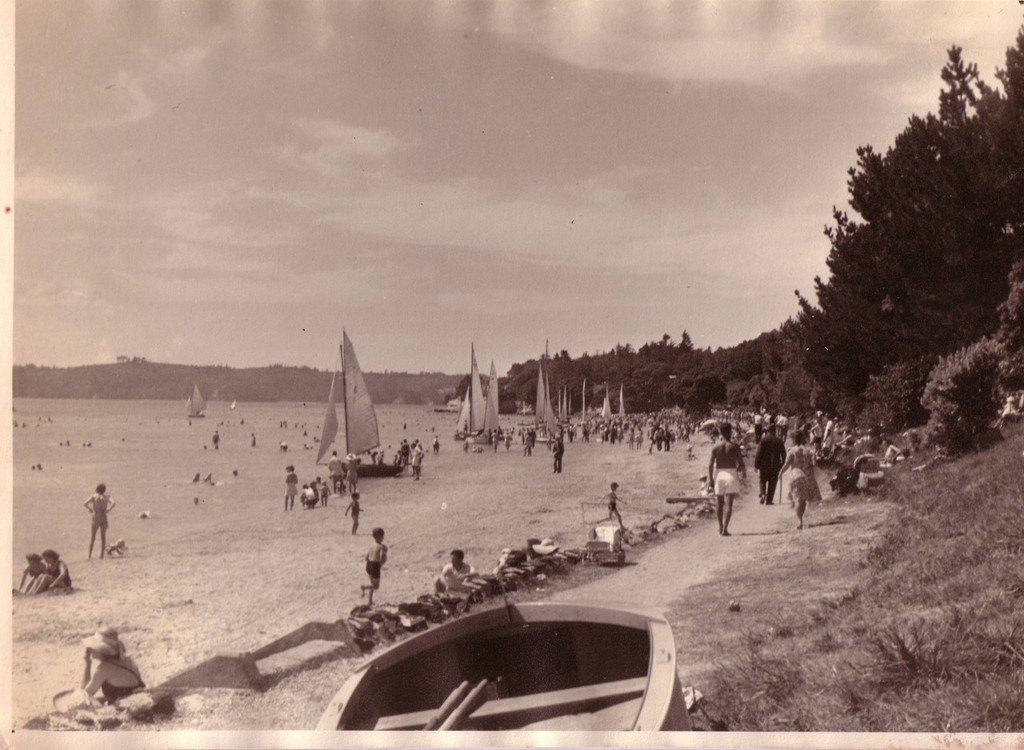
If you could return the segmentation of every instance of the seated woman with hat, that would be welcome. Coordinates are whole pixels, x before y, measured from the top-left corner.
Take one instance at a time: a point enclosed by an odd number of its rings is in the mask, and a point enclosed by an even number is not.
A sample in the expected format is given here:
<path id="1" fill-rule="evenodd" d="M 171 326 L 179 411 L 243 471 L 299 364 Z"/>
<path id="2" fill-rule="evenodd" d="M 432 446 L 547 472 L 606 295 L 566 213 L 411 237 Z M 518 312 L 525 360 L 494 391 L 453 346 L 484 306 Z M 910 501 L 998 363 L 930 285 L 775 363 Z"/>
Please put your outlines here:
<path id="1" fill-rule="evenodd" d="M 132 659 L 127 657 L 124 645 L 119 639 L 117 630 L 106 627 L 81 642 L 85 647 L 85 669 L 81 685 L 91 698 L 99 691 L 103 692 L 102 702 L 115 701 L 145 687 L 137 667 Z M 97 662 L 94 670 L 93 665 L 94 658 Z"/>

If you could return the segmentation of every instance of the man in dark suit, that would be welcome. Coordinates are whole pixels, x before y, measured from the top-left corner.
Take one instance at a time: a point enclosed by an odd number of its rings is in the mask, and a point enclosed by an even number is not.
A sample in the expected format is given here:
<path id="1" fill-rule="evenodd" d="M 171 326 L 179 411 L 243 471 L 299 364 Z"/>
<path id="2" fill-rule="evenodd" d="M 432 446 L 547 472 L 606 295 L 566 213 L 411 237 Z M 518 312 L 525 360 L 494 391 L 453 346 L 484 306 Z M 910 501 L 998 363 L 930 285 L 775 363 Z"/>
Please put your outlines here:
<path id="1" fill-rule="evenodd" d="M 786 451 L 783 439 L 777 436 L 775 425 L 769 424 L 765 429 L 765 433 L 758 444 L 754 465 L 759 474 L 760 504 L 772 505 L 780 471 L 786 457 Z"/>

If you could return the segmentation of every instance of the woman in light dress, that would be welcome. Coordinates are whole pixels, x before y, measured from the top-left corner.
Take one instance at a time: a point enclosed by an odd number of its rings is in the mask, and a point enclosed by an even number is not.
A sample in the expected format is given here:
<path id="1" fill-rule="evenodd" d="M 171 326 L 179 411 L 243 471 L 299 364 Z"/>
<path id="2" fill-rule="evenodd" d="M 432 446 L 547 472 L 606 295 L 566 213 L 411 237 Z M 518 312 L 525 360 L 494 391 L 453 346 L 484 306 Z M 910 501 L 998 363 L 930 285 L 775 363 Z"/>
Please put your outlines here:
<path id="1" fill-rule="evenodd" d="M 794 505 L 798 521 L 797 529 L 803 529 L 803 518 L 808 502 L 819 502 L 822 498 L 816 477 L 814 450 L 807 446 L 807 434 L 801 430 L 794 433 L 793 438 L 795 445 L 788 453 L 779 475 L 780 479 L 787 470 L 791 470 L 789 494 L 790 503 Z"/>

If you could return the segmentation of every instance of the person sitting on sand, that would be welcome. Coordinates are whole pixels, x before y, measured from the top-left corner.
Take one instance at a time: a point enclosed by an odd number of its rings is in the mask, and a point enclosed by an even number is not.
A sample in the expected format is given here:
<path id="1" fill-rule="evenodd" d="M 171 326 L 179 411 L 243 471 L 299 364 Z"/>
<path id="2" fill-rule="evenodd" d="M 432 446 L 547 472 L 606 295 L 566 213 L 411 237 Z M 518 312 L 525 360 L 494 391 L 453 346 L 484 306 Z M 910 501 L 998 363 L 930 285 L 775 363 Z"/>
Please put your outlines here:
<path id="1" fill-rule="evenodd" d="M 42 557 L 46 570 L 36 577 L 28 592 L 30 594 L 37 594 L 52 590 L 66 590 L 71 589 L 72 585 L 68 567 L 60 558 L 59 554 L 50 548 L 42 552 Z"/>
<path id="2" fill-rule="evenodd" d="M 27 565 L 24 570 L 16 593 L 26 594 L 30 593 L 33 585 L 39 576 L 46 574 L 47 570 L 45 563 L 40 555 L 36 553 L 29 553 L 26 555 Z"/>
<path id="3" fill-rule="evenodd" d="M 80 687 L 92 698 L 98 692 L 102 691 L 101 702 L 111 703 L 146 687 L 138 668 L 132 659 L 126 655 L 126 650 L 115 629 L 106 628 L 81 641 L 85 648 L 85 669 Z M 93 659 L 98 663 L 93 669 Z"/>
<path id="4" fill-rule="evenodd" d="M 453 549 L 450 554 L 450 562 L 444 565 L 439 576 L 434 580 L 434 588 L 436 593 L 471 592 L 476 589 L 471 583 L 477 575 L 470 564 L 465 562 L 464 550 L 458 549 Z"/>

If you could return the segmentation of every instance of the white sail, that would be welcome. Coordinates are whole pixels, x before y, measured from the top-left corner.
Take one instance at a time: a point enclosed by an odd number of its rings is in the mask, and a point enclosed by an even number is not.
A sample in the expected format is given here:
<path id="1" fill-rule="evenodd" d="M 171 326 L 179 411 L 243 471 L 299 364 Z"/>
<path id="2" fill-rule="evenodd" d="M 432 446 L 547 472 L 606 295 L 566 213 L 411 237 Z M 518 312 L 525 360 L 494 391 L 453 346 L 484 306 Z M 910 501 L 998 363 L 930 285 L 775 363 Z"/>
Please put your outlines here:
<path id="1" fill-rule="evenodd" d="M 625 417 L 626 415 L 624 404 L 624 393 L 623 386 L 624 385 L 620 384 L 620 391 L 619 410 L 618 417 Z"/>
<path id="2" fill-rule="evenodd" d="M 204 399 L 197 385 L 193 385 L 193 390 L 187 402 L 187 413 L 189 417 L 197 417 L 202 416 L 207 407 Z"/>
<path id="3" fill-rule="evenodd" d="M 237 401 L 235 400 L 234 399 L 230 407 L 231 411 L 232 410 L 236 409 L 237 405 Z"/>
<path id="4" fill-rule="evenodd" d="M 550 387 L 548 375 L 545 368 L 547 357 L 546 351 L 539 364 L 537 396 L 537 402 L 535 414 L 535 423 L 546 430 L 550 436 L 557 432 L 557 419 L 550 400 Z"/>
<path id="5" fill-rule="evenodd" d="M 343 329 L 343 340 L 341 350 L 342 371 L 344 395 L 346 446 L 347 453 L 358 455 L 377 448 L 380 444 L 378 426 L 374 408 L 362 374 L 351 342 Z"/>
<path id="6" fill-rule="evenodd" d="M 484 431 L 498 430 L 499 426 L 498 397 L 498 378 L 495 366 L 492 360 L 490 370 L 488 391 L 486 399 L 486 403 L 483 427 Z"/>
<path id="7" fill-rule="evenodd" d="M 470 402 L 469 432 L 476 433 L 484 429 L 485 413 L 486 406 L 474 350 L 471 344 Z"/>
<path id="8" fill-rule="evenodd" d="M 610 402 L 608 393 L 606 385 L 604 401 L 602 408 L 601 416 L 603 419 L 607 419 L 611 417 L 611 413 Z"/>
<path id="9" fill-rule="evenodd" d="M 463 433 L 467 432 L 469 428 L 470 406 L 470 392 L 468 388 L 461 402 L 461 406 L 459 416 L 457 420 L 456 430 Z"/>
<path id="10" fill-rule="evenodd" d="M 327 410 L 325 415 L 319 449 L 316 461 L 317 465 L 321 463 L 321 459 L 327 454 L 337 435 L 338 429 L 338 421 L 336 407 L 335 387 L 337 376 L 336 372 L 332 377 L 328 400 Z"/>
<path id="11" fill-rule="evenodd" d="M 583 380 L 582 392 L 581 421 L 586 421 L 586 379 Z"/>

